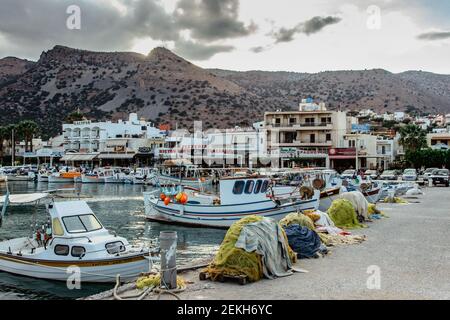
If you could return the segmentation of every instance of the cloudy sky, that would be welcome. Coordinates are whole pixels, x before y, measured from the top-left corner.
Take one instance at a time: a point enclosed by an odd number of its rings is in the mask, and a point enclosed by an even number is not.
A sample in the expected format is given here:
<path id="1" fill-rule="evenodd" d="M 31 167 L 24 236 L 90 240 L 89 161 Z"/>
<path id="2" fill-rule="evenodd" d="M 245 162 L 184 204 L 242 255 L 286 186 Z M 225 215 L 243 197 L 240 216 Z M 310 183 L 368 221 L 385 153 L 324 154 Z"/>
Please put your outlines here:
<path id="1" fill-rule="evenodd" d="M 0 0 L 0 57 L 11 56 L 37 60 L 41 52 L 59 44 L 83 49 L 105 51 L 134 51 L 146 54 L 155 46 L 164 46 L 203 67 L 239 70 L 281 70 L 303 72 L 316 72 L 330 70 L 383 68 L 393 72 L 401 72 L 407 70 L 420 70 L 450 74 L 450 0 L 66 0 Z M 80 14 L 72 10 L 74 5 L 80 9 Z"/>

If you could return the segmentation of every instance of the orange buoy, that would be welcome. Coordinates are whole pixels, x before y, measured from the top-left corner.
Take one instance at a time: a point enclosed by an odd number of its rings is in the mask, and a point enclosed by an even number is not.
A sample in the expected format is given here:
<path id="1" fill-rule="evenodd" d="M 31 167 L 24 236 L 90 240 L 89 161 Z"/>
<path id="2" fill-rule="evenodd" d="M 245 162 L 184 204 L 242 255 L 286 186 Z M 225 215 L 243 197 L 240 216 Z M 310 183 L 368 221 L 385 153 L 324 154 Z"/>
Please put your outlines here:
<path id="1" fill-rule="evenodd" d="M 188 199 L 188 197 L 186 193 L 183 193 L 180 199 L 180 203 L 185 204 L 187 203 Z"/>
<path id="2" fill-rule="evenodd" d="M 163 193 L 160 194 L 160 198 L 163 202 L 164 200 L 166 197 L 167 196 Z"/>
<path id="3" fill-rule="evenodd" d="M 164 203 L 166 206 L 169 205 L 170 201 L 170 197 L 165 197 L 164 202 Z"/>

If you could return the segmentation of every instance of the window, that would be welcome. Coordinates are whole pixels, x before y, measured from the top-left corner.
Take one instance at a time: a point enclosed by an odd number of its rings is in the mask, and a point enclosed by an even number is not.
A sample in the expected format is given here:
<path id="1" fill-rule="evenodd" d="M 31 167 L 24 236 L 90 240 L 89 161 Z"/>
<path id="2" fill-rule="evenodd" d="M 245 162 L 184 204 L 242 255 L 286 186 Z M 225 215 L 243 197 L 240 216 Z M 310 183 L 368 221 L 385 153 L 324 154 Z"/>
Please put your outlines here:
<path id="1" fill-rule="evenodd" d="M 57 236 L 61 236 L 65 234 L 64 233 L 60 220 L 58 218 L 54 218 L 52 221 L 52 223 L 53 235 Z"/>
<path id="2" fill-rule="evenodd" d="M 54 249 L 54 253 L 57 255 L 63 256 L 67 256 L 69 253 L 69 246 L 65 245 L 56 245 Z"/>
<path id="3" fill-rule="evenodd" d="M 100 223 L 97 219 L 93 214 L 89 214 L 85 215 L 75 216 L 64 217 L 63 222 L 66 228 L 67 232 L 72 233 L 76 233 L 89 232 L 101 229 L 102 227 Z"/>
<path id="4" fill-rule="evenodd" d="M 254 191 L 255 194 L 259 193 L 261 189 L 262 184 L 262 180 L 257 180 L 256 183 Z"/>
<path id="5" fill-rule="evenodd" d="M 246 194 L 250 194 L 252 193 L 255 182 L 254 180 L 248 180 L 246 183 L 245 188 L 245 192 Z"/>
<path id="6" fill-rule="evenodd" d="M 268 180 L 265 180 L 262 185 L 261 192 L 261 193 L 265 193 L 267 191 L 269 182 Z"/>
<path id="7" fill-rule="evenodd" d="M 120 241 L 115 241 L 117 242 L 107 243 L 105 246 L 106 249 L 109 254 L 117 254 L 120 252 L 126 251 L 125 250 L 125 245 Z"/>
<path id="8" fill-rule="evenodd" d="M 315 134 L 310 134 L 310 143 L 315 143 Z"/>
<path id="9" fill-rule="evenodd" d="M 331 141 L 331 134 L 327 133 L 326 136 L 326 141 Z"/>
<path id="10" fill-rule="evenodd" d="M 243 181 L 236 181 L 233 188 L 233 194 L 239 195 L 242 194 L 244 188 L 245 182 Z"/>
<path id="11" fill-rule="evenodd" d="M 296 122 L 296 118 L 289 118 L 289 123 L 292 124 L 296 124 L 297 120 Z"/>
<path id="12" fill-rule="evenodd" d="M 71 255 L 74 257 L 82 257 L 84 256 L 86 251 L 84 247 L 78 246 L 73 246 L 71 250 Z"/>

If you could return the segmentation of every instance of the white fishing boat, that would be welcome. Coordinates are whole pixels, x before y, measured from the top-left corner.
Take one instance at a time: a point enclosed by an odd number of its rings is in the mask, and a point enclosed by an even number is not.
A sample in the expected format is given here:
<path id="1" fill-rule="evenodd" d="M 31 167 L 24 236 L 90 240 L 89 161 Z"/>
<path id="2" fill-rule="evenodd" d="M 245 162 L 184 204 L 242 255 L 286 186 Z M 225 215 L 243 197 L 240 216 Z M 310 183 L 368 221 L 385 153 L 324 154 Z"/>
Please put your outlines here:
<path id="1" fill-rule="evenodd" d="M 152 168 L 138 168 L 130 175 L 132 178 L 132 183 L 135 184 L 152 184 L 153 178 L 154 180 L 155 174 Z"/>
<path id="2" fill-rule="evenodd" d="M 48 176 L 48 182 L 51 183 L 71 183 L 75 182 L 75 179 L 81 176 L 81 175 L 80 171 L 75 168 L 67 167 L 63 167 L 62 169 L 57 172 L 54 172 Z"/>
<path id="3" fill-rule="evenodd" d="M 226 228 L 238 220 L 249 215 L 254 215 L 268 217 L 279 220 L 289 213 L 301 210 L 318 209 L 320 192 L 313 192 L 310 198 L 302 198 L 299 193 L 291 197 L 276 197 L 269 187 L 270 179 L 260 176 L 242 177 L 224 178 L 219 181 L 219 192 L 217 196 L 196 191 L 188 193 L 189 200 L 183 204 L 174 200 L 166 204 L 156 192 L 144 192 L 144 200 L 146 217 L 150 220 L 196 226 L 202 226 Z M 177 189 L 173 190 L 162 188 L 162 192 L 177 193 L 181 188 L 180 184 Z"/>
<path id="4" fill-rule="evenodd" d="M 115 282 L 118 274 L 125 281 L 133 280 L 143 272 L 149 272 L 152 260 L 150 250 L 143 246 L 133 246 L 124 238 L 111 233 L 102 225 L 85 201 L 67 201 L 65 202 L 50 202 L 46 207 L 49 215 L 47 223 L 32 230 L 33 237 L 24 237 L 7 240 L 0 242 L 0 270 L 19 275 L 52 280 L 67 281 L 69 277 L 78 278 L 83 282 Z M 28 203 L 45 198 L 49 194 L 30 194 L 17 197 L 9 196 L 11 202 Z"/>
<path id="5" fill-rule="evenodd" d="M 105 181 L 105 177 L 101 169 L 95 169 L 87 173 L 81 175 L 81 182 L 84 183 L 104 183 Z"/>
<path id="6" fill-rule="evenodd" d="M 48 182 L 48 177 L 53 173 L 47 170 L 40 170 L 38 173 L 37 177 L 37 181 L 40 182 Z"/>
<path id="7" fill-rule="evenodd" d="M 382 193 L 382 185 L 373 181 L 369 180 L 364 180 L 359 176 L 355 179 L 344 179 L 342 184 L 344 192 L 349 191 L 360 191 L 364 196 L 369 203 L 375 203 L 379 201 L 381 197 Z"/>
<path id="8" fill-rule="evenodd" d="M 116 168 L 112 169 L 106 169 L 103 171 L 104 181 L 106 183 L 111 183 L 115 184 L 120 183 L 124 183 L 125 177 L 126 176 L 119 168 Z"/>

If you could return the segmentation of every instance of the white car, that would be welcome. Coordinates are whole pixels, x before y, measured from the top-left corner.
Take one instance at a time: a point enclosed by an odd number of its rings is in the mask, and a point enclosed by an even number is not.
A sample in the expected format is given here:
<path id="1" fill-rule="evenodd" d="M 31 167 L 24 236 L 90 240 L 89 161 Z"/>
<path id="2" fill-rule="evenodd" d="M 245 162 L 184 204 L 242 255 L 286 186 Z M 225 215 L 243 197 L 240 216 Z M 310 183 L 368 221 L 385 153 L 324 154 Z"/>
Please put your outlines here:
<path id="1" fill-rule="evenodd" d="M 402 180 L 407 181 L 416 181 L 417 179 L 417 173 L 416 169 L 405 169 L 402 176 Z"/>
<path id="2" fill-rule="evenodd" d="M 395 171 L 396 170 L 386 170 L 380 175 L 379 179 L 382 180 L 395 180 L 397 179 L 397 175 Z"/>
<path id="3" fill-rule="evenodd" d="M 341 175 L 341 178 L 344 179 L 352 179 L 356 174 L 356 170 L 351 169 L 347 169 L 349 170 L 345 170 Z"/>

